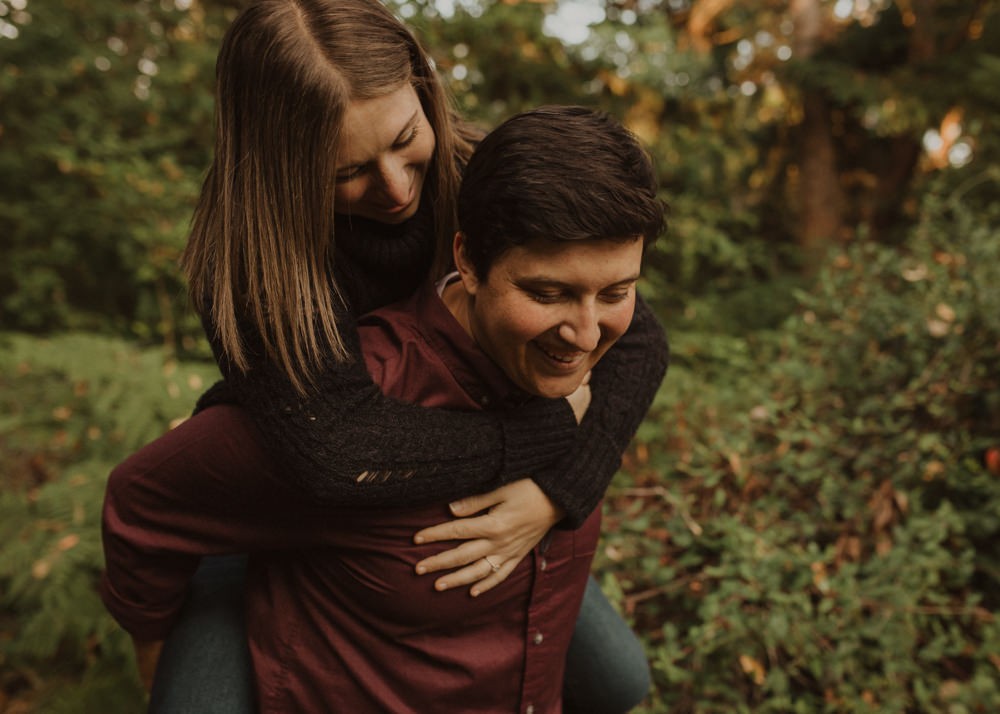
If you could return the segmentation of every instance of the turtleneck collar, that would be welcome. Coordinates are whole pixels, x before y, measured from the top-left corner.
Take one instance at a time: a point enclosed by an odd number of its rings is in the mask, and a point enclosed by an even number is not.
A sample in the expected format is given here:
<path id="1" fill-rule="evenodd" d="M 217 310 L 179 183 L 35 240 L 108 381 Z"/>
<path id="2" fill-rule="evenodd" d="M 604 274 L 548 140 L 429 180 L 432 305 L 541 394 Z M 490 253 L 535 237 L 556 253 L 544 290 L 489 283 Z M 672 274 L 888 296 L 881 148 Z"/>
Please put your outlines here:
<path id="1" fill-rule="evenodd" d="M 428 275 L 434 257 L 435 241 L 431 208 L 425 197 L 416 215 L 399 225 L 391 225 L 355 216 L 336 215 L 334 223 L 335 269 L 338 285 L 351 306 L 351 311 L 357 315 L 410 295 Z"/>
<path id="2" fill-rule="evenodd" d="M 399 224 L 392 225 L 356 216 L 335 215 L 335 245 L 369 273 L 379 275 L 418 274 L 420 278 L 424 277 L 429 269 L 433 258 L 435 246 L 434 228 L 429 201 L 424 198 L 415 216 Z"/>

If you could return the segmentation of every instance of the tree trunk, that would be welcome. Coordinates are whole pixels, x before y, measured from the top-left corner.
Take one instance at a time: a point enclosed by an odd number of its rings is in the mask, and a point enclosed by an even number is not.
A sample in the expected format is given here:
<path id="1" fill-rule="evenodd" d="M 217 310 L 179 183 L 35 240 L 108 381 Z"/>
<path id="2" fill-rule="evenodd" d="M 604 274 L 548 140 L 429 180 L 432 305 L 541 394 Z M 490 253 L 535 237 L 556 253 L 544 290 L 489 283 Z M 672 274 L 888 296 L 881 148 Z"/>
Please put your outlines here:
<path id="1" fill-rule="evenodd" d="M 832 127 L 830 102 L 824 93 L 817 89 L 805 88 L 802 97 L 803 119 L 800 128 L 798 199 L 798 240 L 802 250 L 805 272 L 810 273 L 816 270 L 832 244 L 839 239 L 843 221 L 844 198 L 839 178 Z M 789 9 L 794 22 L 793 54 L 801 59 L 809 58 L 820 48 L 824 31 L 824 15 L 820 0 L 793 0 Z"/>
<path id="2" fill-rule="evenodd" d="M 913 177 L 922 148 L 920 142 L 908 135 L 899 135 L 889 139 L 888 161 L 883 170 L 879 173 L 874 193 L 874 203 L 870 220 L 871 236 L 877 240 L 884 240 L 891 234 L 892 230 L 903 217 L 903 202 Z"/>
<path id="3" fill-rule="evenodd" d="M 824 94 L 816 90 L 807 90 L 803 96 L 803 119 L 800 129 L 800 157 L 798 189 L 798 203 L 799 213 L 798 236 L 804 259 L 804 269 L 811 273 L 817 268 L 831 246 L 839 240 L 843 225 L 844 196 L 840 183 L 830 117 L 830 104 Z"/>

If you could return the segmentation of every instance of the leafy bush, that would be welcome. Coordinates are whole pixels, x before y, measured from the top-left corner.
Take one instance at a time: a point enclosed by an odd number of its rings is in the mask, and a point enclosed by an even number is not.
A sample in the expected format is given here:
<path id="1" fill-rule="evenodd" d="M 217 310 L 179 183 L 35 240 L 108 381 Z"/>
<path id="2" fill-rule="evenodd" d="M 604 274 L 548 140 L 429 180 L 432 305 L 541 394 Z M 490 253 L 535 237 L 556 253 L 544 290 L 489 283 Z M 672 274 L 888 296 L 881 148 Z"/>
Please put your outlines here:
<path id="1" fill-rule="evenodd" d="M 570 50 L 539 30 L 550 3 L 459 3 L 452 19 L 438 18 L 437 4 L 394 3 L 423 33 L 467 113 L 489 125 L 515 110 L 542 102 L 579 102 L 611 109 L 648 141 L 673 210 L 671 235 L 649 257 L 647 291 L 673 325 L 674 366 L 608 500 L 606 533 L 598 567 L 648 644 L 656 680 L 648 711 L 969 712 L 998 710 L 1000 478 L 983 466 L 982 452 L 1000 442 L 1000 257 L 997 159 L 997 14 L 949 3 L 911 8 L 921 17 L 908 25 L 890 3 L 882 20 L 855 25 L 813 63 L 774 64 L 770 40 L 784 34 L 781 4 L 735 4 L 703 28 L 710 52 L 691 51 L 690 20 L 712 3 L 610 4 L 588 43 Z M 189 349 L 202 344 L 175 265 L 211 144 L 212 68 L 219 39 L 238 2 L 31 3 L 27 14 L 0 0 L 5 31 L 18 30 L 16 42 L 0 37 L 0 222 L 6 229 L 0 272 L 0 321 L 18 331 L 98 329 Z M 93 589 L 101 563 L 98 523 L 105 476 L 116 462 L 186 413 L 215 368 L 174 362 L 166 353 L 81 334 L 40 339 L 8 334 L 0 339 L 0 703 L 60 712 L 135 710 L 140 700 L 127 641 L 104 613 Z M 847 219 L 863 221 L 886 199 L 900 216 L 891 249 L 862 236 L 833 257 L 813 285 L 788 270 L 801 259 L 796 223 L 798 92 L 824 86 L 839 104 L 830 124 L 839 140 L 840 181 L 851 195 Z M 955 108 L 976 161 L 963 171 L 912 174 L 921 203 L 904 190 L 878 191 L 894 153 L 881 139 L 913 141 Z M 960 39 L 957 54 L 895 53 L 891 71 L 877 54 L 931 37 Z M 753 38 L 754 61 L 741 70 L 735 60 Z"/>
<path id="2" fill-rule="evenodd" d="M 649 710 L 677 712 L 986 712 L 1000 709 L 1000 623 L 996 622 L 1000 589 L 1000 478 L 985 467 L 982 452 L 1000 441 L 1000 280 L 999 203 L 988 201 L 973 211 L 955 195 L 930 191 L 908 246 L 900 251 L 858 241 L 833 258 L 811 291 L 799 293 L 800 308 L 780 330 L 733 338 L 715 333 L 712 314 L 689 315 L 674 329 L 675 363 L 609 504 L 606 543 L 600 566 L 647 638 L 658 685 Z"/>
<path id="3" fill-rule="evenodd" d="M 1000 570 L 995 544 L 1000 534 L 1000 480 L 983 465 L 982 450 L 996 447 L 1000 430 L 1000 258 L 996 230 L 1000 207 L 982 199 L 986 186 L 974 195 L 930 191 L 909 244 L 902 251 L 859 242 L 833 257 L 810 290 L 798 293 L 798 308 L 779 330 L 727 333 L 703 304 L 673 321 L 674 365 L 607 501 L 605 537 L 596 567 L 609 594 L 622 605 L 648 646 L 656 683 L 645 712 L 989 712 L 1000 707 L 998 598 Z M 0 423 L 4 486 L 0 494 L 0 686 L 5 696 L 55 712 L 134 710 L 141 701 L 127 640 L 104 612 L 94 590 L 101 563 L 98 526 L 104 479 L 113 464 L 187 413 L 197 394 L 216 374 L 211 365 L 177 363 L 163 352 L 82 334 L 41 339 L 6 334 L 0 341 L 3 418 Z"/>
<path id="4" fill-rule="evenodd" d="M 129 641 L 108 616 L 96 592 L 97 577 L 103 564 L 100 536 L 100 511 L 107 474 L 125 455 L 162 433 L 172 421 L 188 415 L 196 397 L 218 373 L 213 364 L 179 364 L 160 350 L 139 351 L 126 343 L 88 335 L 66 335 L 45 339 L 0 334 L 0 452 L 4 466 L 0 479 L 0 702 L 8 698 L 35 703 L 46 712 L 135 712 L 141 699 Z"/>
<path id="5" fill-rule="evenodd" d="M 72 1 L 64 3 L 31 3 L 30 14 L 14 12 L 0 2 L 0 14 L 10 19 L 25 16 L 15 38 L 0 41 L 0 94 L 5 104 L 0 146 L 0 221 L 4 226 L 4 260 L 0 262 L 0 319 L 7 328 L 40 332 L 62 329 L 106 330 L 147 340 L 179 343 L 183 337 L 200 335 L 200 326 L 187 306 L 177 263 L 203 172 L 208 164 L 212 132 L 212 68 L 219 38 L 227 23 L 216 2 L 193 14 L 167 3 L 139 0 L 128 4 Z"/>

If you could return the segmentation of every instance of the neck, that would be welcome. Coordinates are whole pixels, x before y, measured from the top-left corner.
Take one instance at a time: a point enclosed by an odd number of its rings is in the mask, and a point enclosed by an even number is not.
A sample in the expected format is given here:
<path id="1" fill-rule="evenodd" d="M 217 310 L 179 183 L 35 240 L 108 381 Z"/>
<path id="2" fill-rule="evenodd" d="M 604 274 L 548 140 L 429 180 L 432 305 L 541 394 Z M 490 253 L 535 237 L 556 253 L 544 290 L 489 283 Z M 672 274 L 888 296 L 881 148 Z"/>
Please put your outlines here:
<path id="1" fill-rule="evenodd" d="M 442 300 L 455 319 L 470 336 L 475 339 L 473 332 L 471 318 L 473 297 L 467 292 L 461 279 L 457 279 L 445 286 L 444 290 L 441 295 Z"/>

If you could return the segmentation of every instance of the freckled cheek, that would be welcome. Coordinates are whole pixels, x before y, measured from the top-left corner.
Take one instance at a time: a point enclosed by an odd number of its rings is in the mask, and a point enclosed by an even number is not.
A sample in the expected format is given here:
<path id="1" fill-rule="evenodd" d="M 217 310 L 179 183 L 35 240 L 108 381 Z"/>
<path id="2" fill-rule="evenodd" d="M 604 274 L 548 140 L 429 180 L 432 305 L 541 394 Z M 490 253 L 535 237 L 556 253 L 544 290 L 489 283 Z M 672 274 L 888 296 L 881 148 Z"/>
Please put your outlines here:
<path id="1" fill-rule="evenodd" d="M 551 309 L 537 303 L 532 303 L 525 305 L 521 305 L 511 312 L 511 318 L 512 332 L 521 343 L 528 343 L 551 331 L 558 329 L 560 321 Z"/>
<path id="2" fill-rule="evenodd" d="M 340 210 L 346 206 L 353 202 L 350 195 L 350 192 L 346 189 L 337 186 L 334 192 L 334 206 L 335 210 Z"/>
<path id="3" fill-rule="evenodd" d="M 530 342 L 538 336 L 538 332 L 534 330 L 532 326 L 519 323 L 509 324 L 506 333 L 506 343 L 518 350 L 525 350 Z"/>
<path id="4" fill-rule="evenodd" d="M 533 310 L 531 306 L 513 305 L 506 310 L 502 322 L 503 328 L 498 334 L 498 341 L 504 348 L 526 356 L 530 343 L 546 331 L 547 327 L 551 327 L 551 320 L 546 321 Z"/>
<path id="5" fill-rule="evenodd" d="M 425 177 L 429 170 L 429 166 L 433 159 L 433 153 L 435 145 L 433 138 L 422 143 L 416 143 L 410 146 L 401 156 L 404 162 L 404 166 L 407 171 Z"/>
<path id="6" fill-rule="evenodd" d="M 335 190 L 334 195 L 334 210 L 340 212 L 352 206 L 356 205 L 364 199 L 365 189 L 359 185 L 355 186 L 353 181 L 351 185 L 338 186 Z"/>
<path id="7" fill-rule="evenodd" d="M 602 336 L 604 341 L 609 345 L 616 341 L 627 331 L 632 319 L 634 312 L 634 302 L 617 310 L 605 320 L 602 326 Z"/>

